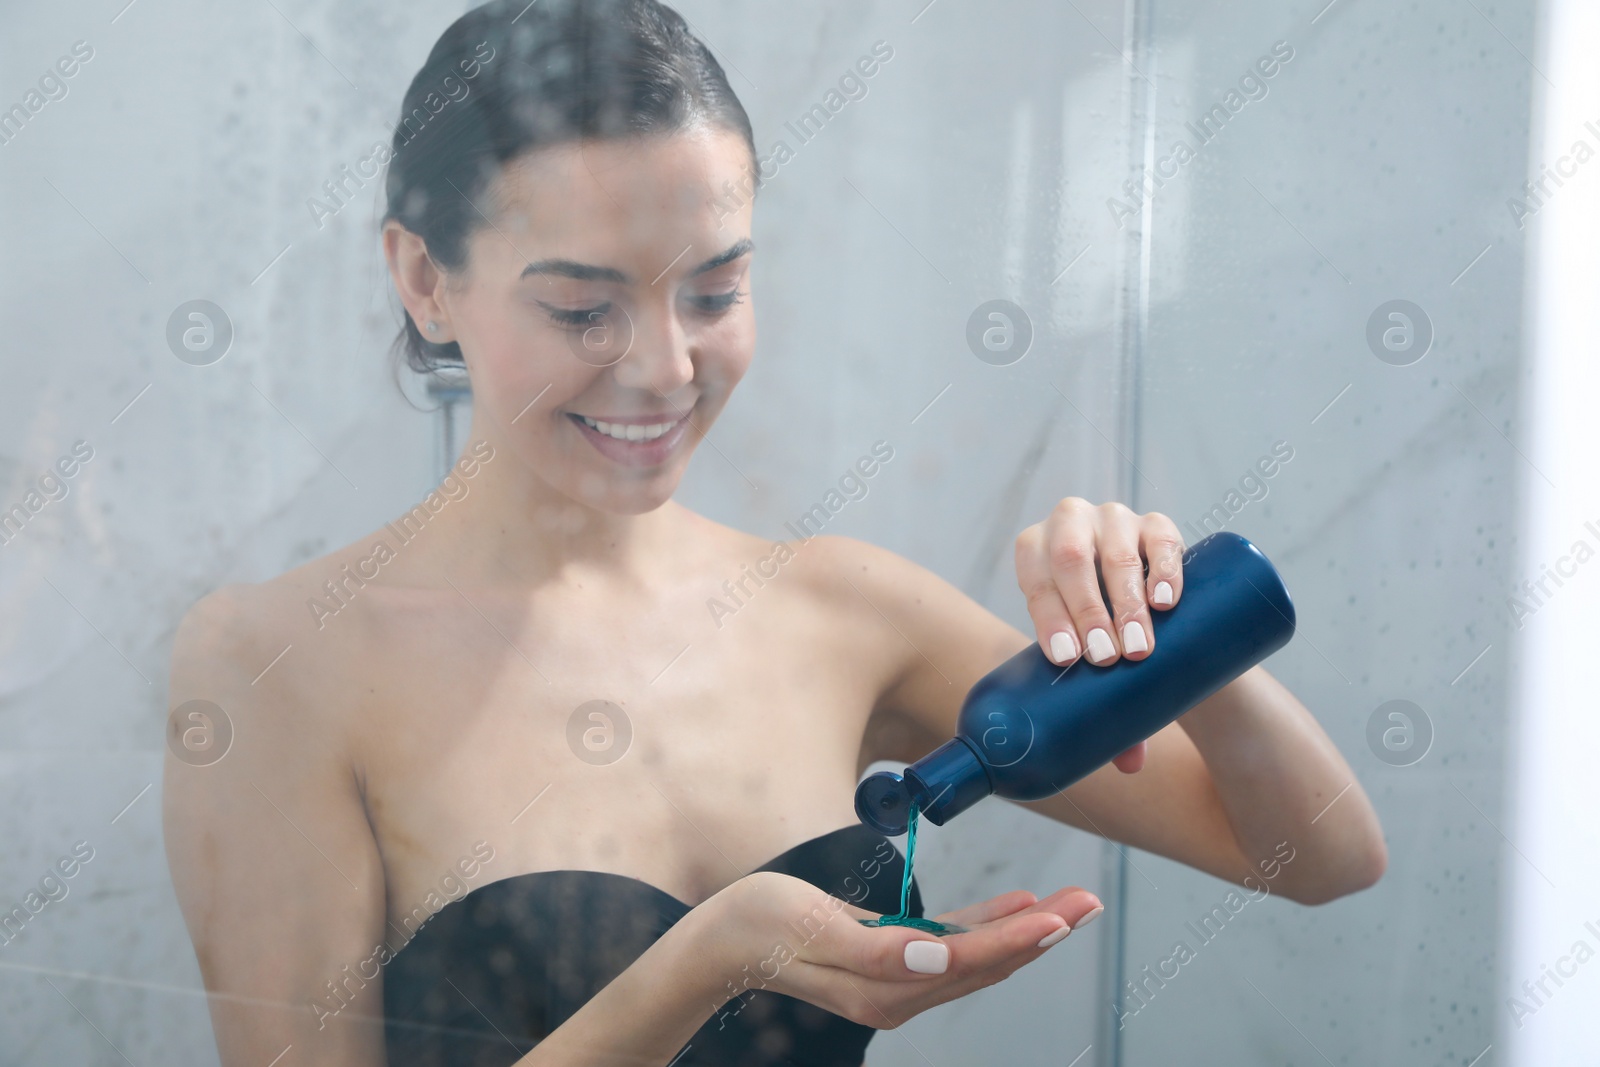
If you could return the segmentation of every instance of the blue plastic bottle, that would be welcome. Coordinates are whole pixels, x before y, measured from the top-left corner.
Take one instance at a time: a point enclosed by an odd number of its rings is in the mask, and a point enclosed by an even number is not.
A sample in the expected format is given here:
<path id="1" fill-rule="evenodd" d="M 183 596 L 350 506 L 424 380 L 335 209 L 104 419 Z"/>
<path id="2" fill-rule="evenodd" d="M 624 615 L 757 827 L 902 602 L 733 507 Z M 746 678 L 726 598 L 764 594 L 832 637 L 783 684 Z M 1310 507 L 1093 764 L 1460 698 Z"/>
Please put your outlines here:
<path id="1" fill-rule="evenodd" d="M 921 818 L 940 825 L 990 794 L 1021 801 L 1043 799 L 1072 784 L 1163 727 L 1286 644 L 1295 630 L 1295 611 L 1282 579 L 1264 555 L 1243 536 L 1225 531 L 1209 535 L 1184 552 L 1182 597 L 1171 609 L 1150 611 L 1155 637 L 1151 654 L 1138 662 L 1123 658 L 1103 668 L 1082 657 L 1065 669 L 1050 662 L 1036 641 L 981 679 L 969 691 L 959 717 L 956 736 L 898 774 L 886 771 L 867 776 L 856 789 L 855 806 L 860 821 L 887 836 L 906 833 L 911 800 L 916 800 Z"/>

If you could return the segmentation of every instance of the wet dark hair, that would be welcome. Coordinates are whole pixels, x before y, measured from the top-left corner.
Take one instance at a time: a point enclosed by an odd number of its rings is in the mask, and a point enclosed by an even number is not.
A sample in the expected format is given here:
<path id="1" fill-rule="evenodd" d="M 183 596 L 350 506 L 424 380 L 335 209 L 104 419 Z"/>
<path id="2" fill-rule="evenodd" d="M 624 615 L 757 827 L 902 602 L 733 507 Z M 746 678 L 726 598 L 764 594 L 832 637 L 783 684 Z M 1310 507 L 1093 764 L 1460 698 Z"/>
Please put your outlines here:
<path id="1" fill-rule="evenodd" d="M 481 196 L 505 163 L 532 150 L 581 140 L 616 139 L 718 127 L 743 135 L 751 154 L 750 196 L 760 182 L 752 128 L 719 63 L 674 10 L 653 0 L 493 0 L 462 15 L 442 34 L 405 94 L 388 161 L 385 222 L 393 218 L 423 239 L 432 260 L 447 271 L 465 268 L 467 239 L 492 211 Z M 408 313 L 394 347 L 412 370 L 423 374 L 464 365 L 458 344 L 429 342 Z"/>

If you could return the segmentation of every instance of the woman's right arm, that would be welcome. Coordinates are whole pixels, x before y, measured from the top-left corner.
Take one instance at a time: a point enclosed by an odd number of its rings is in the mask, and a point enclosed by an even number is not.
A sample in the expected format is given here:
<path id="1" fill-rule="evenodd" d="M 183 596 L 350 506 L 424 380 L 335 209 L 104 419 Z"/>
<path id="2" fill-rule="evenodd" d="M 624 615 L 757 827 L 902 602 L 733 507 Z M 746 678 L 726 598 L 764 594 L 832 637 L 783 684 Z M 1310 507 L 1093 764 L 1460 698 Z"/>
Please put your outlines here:
<path id="1" fill-rule="evenodd" d="M 329 694 L 333 678 L 317 676 L 318 657 L 332 648 L 294 647 L 274 663 L 288 641 L 269 637 L 259 619 L 286 617 L 265 602 L 272 593 L 260 587 L 227 586 L 192 606 L 177 629 L 172 656 L 163 803 L 164 838 L 171 875 L 203 977 L 221 1062 L 227 1067 L 264 1067 L 292 1048 L 281 1065 L 317 1063 L 356 1067 L 383 1067 L 381 975 L 369 960 L 385 938 L 386 892 L 383 868 Z M 231 729 L 231 739 L 219 760 L 216 753 Z"/>

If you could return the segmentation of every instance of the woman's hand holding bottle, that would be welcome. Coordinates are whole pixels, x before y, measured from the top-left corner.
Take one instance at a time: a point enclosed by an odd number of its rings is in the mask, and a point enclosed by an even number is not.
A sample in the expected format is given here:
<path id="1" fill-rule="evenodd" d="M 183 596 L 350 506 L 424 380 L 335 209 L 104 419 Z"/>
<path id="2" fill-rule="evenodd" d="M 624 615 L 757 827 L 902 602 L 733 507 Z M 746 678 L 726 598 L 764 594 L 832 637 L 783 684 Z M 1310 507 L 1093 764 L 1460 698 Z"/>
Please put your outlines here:
<path id="1" fill-rule="evenodd" d="M 1019 587 L 1025 595 L 1040 646 L 1052 662 L 1065 667 L 1085 654 L 1095 665 L 1108 666 L 1120 657 L 1138 661 L 1153 653 L 1154 631 L 1149 610 L 1170 610 L 1182 595 L 1182 536 L 1172 520 L 1160 512 L 1136 513 L 1118 501 L 1095 505 L 1080 497 L 1063 498 L 1045 519 L 1020 532 L 1013 547 Z M 1147 744 L 1140 742 L 1111 760 L 1123 773 L 1137 772 L 1144 764 Z"/>

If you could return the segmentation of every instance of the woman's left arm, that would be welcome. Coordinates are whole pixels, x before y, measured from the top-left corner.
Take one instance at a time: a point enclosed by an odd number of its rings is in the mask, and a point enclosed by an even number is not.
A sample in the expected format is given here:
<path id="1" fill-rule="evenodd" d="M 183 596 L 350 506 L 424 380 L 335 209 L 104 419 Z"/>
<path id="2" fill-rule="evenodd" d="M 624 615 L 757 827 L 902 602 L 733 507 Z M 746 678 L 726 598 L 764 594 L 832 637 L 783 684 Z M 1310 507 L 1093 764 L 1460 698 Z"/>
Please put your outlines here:
<path id="1" fill-rule="evenodd" d="M 1174 859 L 1238 884 L 1251 875 L 1255 886 L 1272 870 L 1270 889 L 1304 904 L 1322 903 L 1373 885 L 1386 867 L 1386 850 L 1377 816 L 1347 763 L 1307 709 L 1259 665 L 1236 678 L 1148 740 L 1050 798 L 1022 804 L 1061 822 Z M 1140 516 L 1120 504 L 1095 505 L 1070 497 L 1015 539 L 1016 570 L 1040 646 L 1054 662 L 1066 664 L 1085 652 L 1096 666 L 1155 653 L 1150 610 L 1167 610 L 1182 597 L 1181 538 L 1170 518 L 1155 512 Z M 868 759 L 914 760 L 952 735 L 965 693 L 978 679 L 1029 643 L 1027 637 L 933 573 L 880 548 L 842 538 L 826 538 L 850 558 L 843 571 L 908 645 L 900 668 L 876 704 L 864 748 Z M 1102 577 L 1110 605 L 1099 594 Z"/>

